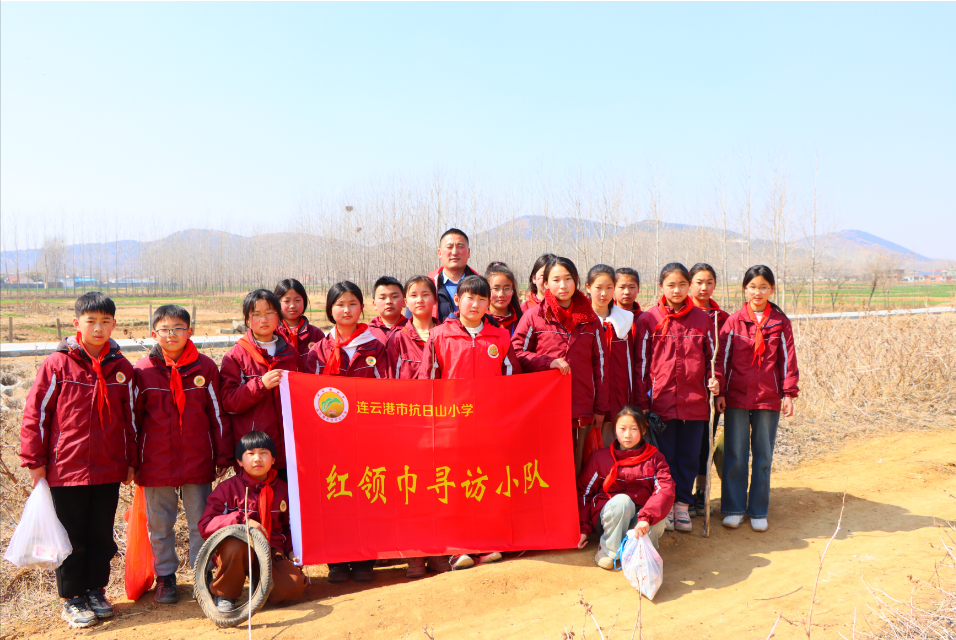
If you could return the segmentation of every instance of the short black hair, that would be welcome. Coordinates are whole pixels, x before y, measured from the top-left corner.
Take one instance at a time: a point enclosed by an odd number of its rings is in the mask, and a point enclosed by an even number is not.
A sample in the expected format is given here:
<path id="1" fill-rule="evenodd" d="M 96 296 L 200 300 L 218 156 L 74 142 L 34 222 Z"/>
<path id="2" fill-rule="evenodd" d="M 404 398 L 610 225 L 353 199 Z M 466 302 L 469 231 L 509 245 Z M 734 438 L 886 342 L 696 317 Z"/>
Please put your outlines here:
<path id="1" fill-rule="evenodd" d="M 461 280 L 457 288 L 457 296 L 461 297 L 465 294 L 484 297 L 490 299 L 491 291 L 488 280 L 479 275 L 470 275 Z"/>
<path id="2" fill-rule="evenodd" d="M 115 303 L 107 296 L 101 292 L 88 292 L 78 298 L 74 304 L 75 316 L 78 318 L 85 314 L 92 313 L 100 313 L 115 317 L 116 311 Z"/>
<path id="3" fill-rule="evenodd" d="M 622 276 L 627 276 L 635 279 L 636 284 L 640 289 L 640 277 L 638 271 L 632 268 L 628 267 L 620 267 L 615 270 L 615 284 L 618 278 Z"/>
<path id="4" fill-rule="evenodd" d="M 441 235 L 439 242 L 441 243 L 446 236 L 451 235 L 458 235 L 462 236 L 465 240 L 467 244 L 471 244 L 467 235 L 461 230 L 457 228 L 450 228 Z"/>
<path id="5" fill-rule="evenodd" d="M 292 278 L 288 278 L 280 281 L 275 287 L 273 291 L 277 298 L 281 299 L 288 291 L 293 290 L 303 298 L 303 308 L 307 310 L 309 302 L 309 298 L 303 285 L 297 280 Z"/>
<path id="6" fill-rule="evenodd" d="M 339 298 L 346 293 L 352 293 L 357 299 L 360 304 L 364 307 L 364 298 L 361 290 L 355 283 L 346 280 L 335 284 L 330 288 L 327 294 L 326 309 L 327 318 L 331 324 L 336 324 L 332 312 L 332 308 Z"/>
<path id="7" fill-rule="evenodd" d="M 190 314 L 183 306 L 169 304 L 171 305 L 163 305 L 157 308 L 153 313 L 151 318 L 150 331 L 154 328 L 157 322 L 165 318 L 184 320 L 188 328 L 190 325 Z"/>
<path id="8" fill-rule="evenodd" d="M 249 328 L 249 321 L 250 317 L 255 310 L 256 303 L 260 300 L 264 300 L 281 316 L 281 304 L 277 296 L 271 291 L 264 289 L 259 289 L 248 293 L 243 302 L 243 313 L 245 325 Z"/>
<path id="9" fill-rule="evenodd" d="M 271 437 L 263 431 L 250 431 L 241 437 L 235 449 L 235 459 L 241 460 L 245 452 L 250 450 L 262 448 L 270 451 L 274 458 L 278 457 L 275 444 Z"/>
<path id="10" fill-rule="evenodd" d="M 395 286 L 399 288 L 404 296 L 405 294 L 405 288 L 401 282 L 397 278 L 390 276 L 382 276 L 375 281 L 373 288 L 373 296 L 377 295 L 377 289 L 382 286 Z"/>

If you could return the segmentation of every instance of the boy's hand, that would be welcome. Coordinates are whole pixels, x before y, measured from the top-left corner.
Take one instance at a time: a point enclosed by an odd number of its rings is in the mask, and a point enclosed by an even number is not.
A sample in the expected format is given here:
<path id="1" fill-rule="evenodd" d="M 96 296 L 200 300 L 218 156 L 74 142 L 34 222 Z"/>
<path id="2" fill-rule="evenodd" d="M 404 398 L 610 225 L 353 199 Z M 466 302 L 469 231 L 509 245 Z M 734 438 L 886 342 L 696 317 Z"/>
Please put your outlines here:
<path id="1" fill-rule="evenodd" d="M 36 468 L 28 468 L 29 473 L 32 481 L 32 486 L 35 487 L 40 479 L 46 478 L 46 466 L 41 466 Z"/>
<path id="2" fill-rule="evenodd" d="M 228 471 L 231 467 L 231 465 L 224 465 L 226 466 L 216 465 L 216 478 L 221 479 Z"/>
<path id="3" fill-rule="evenodd" d="M 578 550 L 579 549 L 583 549 L 588 543 L 588 535 L 584 533 L 581 533 L 580 539 L 577 545 Z"/>
<path id="4" fill-rule="evenodd" d="M 784 417 L 792 417 L 794 414 L 794 410 L 793 399 L 789 397 L 783 398 L 782 412 Z"/>
<path id="5" fill-rule="evenodd" d="M 554 369 L 558 369 L 562 375 L 566 375 L 570 373 L 571 369 L 569 364 L 565 359 L 559 358 L 552 361 L 550 368 Z"/>
<path id="6" fill-rule="evenodd" d="M 128 467 L 128 471 L 126 479 L 123 483 L 125 485 L 129 485 L 134 479 L 136 470 L 133 466 Z"/>
<path id="7" fill-rule="evenodd" d="M 715 400 L 715 411 L 718 413 L 724 413 L 726 409 L 726 401 L 725 397 L 717 397 Z"/>
<path id="8" fill-rule="evenodd" d="M 637 525 L 634 528 L 635 536 L 638 538 L 642 537 L 648 534 L 650 526 L 647 521 L 639 521 Z"/>
<path id="9" fill-rule="evenodd" d="M 288 559 L 295 565 L 299 566 L 300 564 L 299 559 L 293 554 L 288 554 Z"/>
<path id="10" fill-rule="evenodd" d="M 259 530 L 264 536 L 268 537 L 267 533 L 265 529 L 262 524 L 257 521 L 249 519 L 248 524 L 250 528 Z"/>
<path id="11" fill-rule="evenodd" d="M 283 370 L 272 370 L 262 376 L 262 382 L 266 389 L 272 389 L 278 386 L 281 381 Z"/>
<path id="12" fill-rule="evenodd" d="M 719 381 L 715 378 L 711 378 L 708 382 L 708 388 L 711 394 L 715 396 L 719 394 Z"/>
<path id="13" fill-rule="evenodd" d="M 604 422 L 604 414 L 595 414 L 592 424 L 592 427 L 596 427 L 600 430 L 603 426 Z"/>

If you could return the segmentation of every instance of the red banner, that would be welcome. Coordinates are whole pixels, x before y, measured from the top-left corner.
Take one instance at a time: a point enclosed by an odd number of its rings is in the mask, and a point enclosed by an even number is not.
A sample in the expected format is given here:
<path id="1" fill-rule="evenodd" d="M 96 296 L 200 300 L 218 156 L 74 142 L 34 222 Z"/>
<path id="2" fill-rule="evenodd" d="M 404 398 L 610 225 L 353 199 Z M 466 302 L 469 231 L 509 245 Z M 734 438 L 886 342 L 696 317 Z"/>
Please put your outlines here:
<path id="1" fill-rule="evenodd" d="M 570 420 L 570 378 L 553 371 L 502 378 L 423 381 L 362 379 L 291 373 L 283 377 L 281 385 L 294 552 L 305 564 L 478 552 L 573 548 L 579 538 Z"/>

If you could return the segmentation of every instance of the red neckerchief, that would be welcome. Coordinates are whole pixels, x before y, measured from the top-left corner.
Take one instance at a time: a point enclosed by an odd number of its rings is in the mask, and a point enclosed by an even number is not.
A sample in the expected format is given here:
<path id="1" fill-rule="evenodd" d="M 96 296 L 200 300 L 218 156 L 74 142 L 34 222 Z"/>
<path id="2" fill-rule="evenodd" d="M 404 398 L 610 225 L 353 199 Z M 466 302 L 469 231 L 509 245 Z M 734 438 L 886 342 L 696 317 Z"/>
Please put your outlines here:
<path id="1" fill-rule="evenodd" d="M 615 329 L 613 325 L 609 321 L 605 320 L 601 320 L 607 345 L 606 349 L 609 355 L 610 354 L 612 341 L 615 335 Z"/>
<path id="2" fill-rule="evenodd" d="M 342 341 L 336 330 L 336 335 L 332 353 L 323 370 L 323 375 L 341 375 L 340 371 L 341 363 L 343 359 L 343 348 L 349 344 L 357 337 L 363 334 L 368 328 L 368 324 L 358 324 L 349 339 Z"/>
<path id="3" fill-rule="evenodd" d="M 260 524 L 265 528 L 267 539 L 271 540 L 272 513 L 273 489 L 272 484 L 277 476 L 277 470 L 273 468 L 269 472 L 266 479 L 262 483 L 258 499 L 258 512 Z M 246 474 L 250 482 L 259 483 L 259 481 Z"/>
<path id="4" fill-rule="evenodd" d="M 508 313 L 510 314 L 504 316 L 495 314 L 490 314 L 500 327 L 506 330 L 511 334 L 511 330 L 510 328 L 516 321 L 516 314 L 513 312 Z"/>
<path id="5" fill-rule="evenodd" d="M 107 387 L 103 373 L 101 364 L 105 357 L 109 352 L 109 343 L 105 344 L 100 352 L 99 356 L 95 358 L 89 353 L 83 342 L 81 332 L 76 332 L 76 340 L 80 347 L 87 355 L 91 361 L 92 367 L 96 376 L 96 394 L 97 406 L 101 427 L 105 429 L 106 423 L 103 419 L 102 409 L 105 403 L 108 414 L 111 420 L 111 409 L 107 393 Z"/>
<path id="6" fill-rule="evenodd" d="M 298 336 L 298 332 L 305 322 L 303 317 L 300 316 L 298 323 L 294 329 L 290 328 L 283 318 L 282 323 L 286 330 L 284 333 L 287 343 L 291 346 L 293 350 L 297 350 Z"/>
<path id="7" fill-rule="evenodd" d="M 571 299 L 571 304 L 566 310 L 548 289 L 545 293 L 544 302 L 554 317 L 570 334 L 578 324 L 588 323 L 598 318 L 594 312 L 589 299 L 581 291 L 575 291 Z"/>
<path id="8" fill-rule="evenodd" d="M 266 367 L 268 371 L 271 371 L 278 362 L 273 358 L 271 362 L 260 352 L 258 348 L 249 337 L 248 333 L 239 339 L 236 344 L 240 346 L 259 364 Z"/>
<path id="9" fill-rule="evenodd" d="M 759 368 L 766 346 L 762 330 L 769 320 L 771 313 L 771 305 L 768 303 L 765 307 L 764 314 L 762 320 L 758 321 L 754 311 L 749 303 L 745 303 L 749 319 L 756 324 L 754 342 L 754 355 L 751 364 L 756 361 Z"/>
<path id="10" fill-rule="evenodd" d="M 663 294 L 658 303 L 658 307 L 661 311 L 663 315 L 662 320 L 654 327 L 654 334 L 663 336 L 666 335 L 671 319 L 683 317 L 690 313 L 694 307 L 693 303 L 685 299 L 684 305 L 679 311 L 675 312 L 672 309 L 666 302 L 666 298 Z"/>
<path id="11" fill-rule="evenodd" d="M 632 466 L 641 463 L 645 461 L 658 451 L 655 447 L 650 444 L 645 442 L 644 447 L 644 451 L 636 456 L 618 460 L 615 455 L 615 443 L 609 447 L 612 459 L 614 462 L 612 467 L 604 480 L 603 487 L 605 493 L 609 493 L 616 480 L 619 466 Z"/>
<path id="12" fill-rule="evenodd" d="M 190 338 L 178 361 L 173 361 L 163 350 L 162 352 L 165 364 L 170 368 L 170 389 L 179 412 L 179 419 L 181 434 L 182 432 L 182 421 L 185 405 L 185 396 L 181 376 L 179 372 L 179 367 L 185 367 L 197 361 L 199 356 L 199 352 Z"/>

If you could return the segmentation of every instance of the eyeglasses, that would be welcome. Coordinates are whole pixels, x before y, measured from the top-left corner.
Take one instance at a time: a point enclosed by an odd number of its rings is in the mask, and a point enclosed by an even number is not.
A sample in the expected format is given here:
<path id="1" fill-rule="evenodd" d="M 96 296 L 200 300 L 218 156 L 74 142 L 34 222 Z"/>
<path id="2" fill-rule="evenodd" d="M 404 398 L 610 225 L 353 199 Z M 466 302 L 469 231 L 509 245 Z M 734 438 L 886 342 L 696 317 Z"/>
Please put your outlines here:
<path id="1" fill-rule="evenodd" d="M 277 312 L 273 311 L 269 311 L 263 313 L 255 312 L 251 314 L 251 318 L 254 320 L 268 319 L 272 319 L 273 317 L 277 316 Z"/>
<path id="2" fill-rule="evenodd" d="M 177 337 L 181 337 L 187 329 L 182 327 L 178 327 L 170 329 L 165 328 L 155 329 L 155 332 L 159 335 L 163 337 L 167 337 L 173 335 Z"/>

